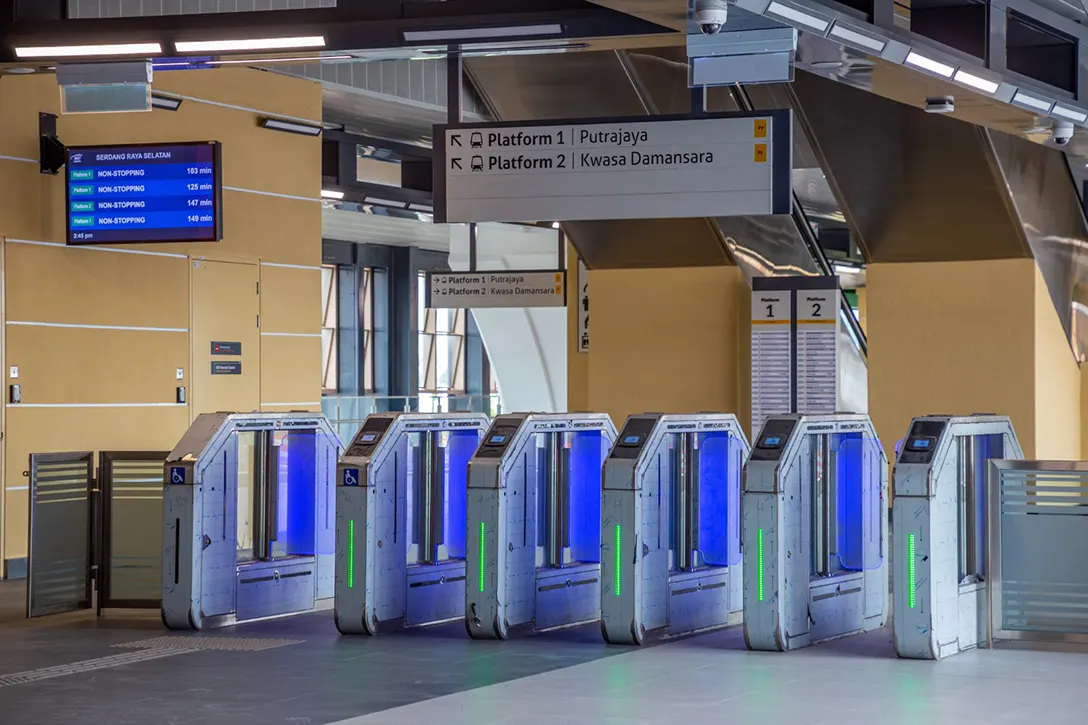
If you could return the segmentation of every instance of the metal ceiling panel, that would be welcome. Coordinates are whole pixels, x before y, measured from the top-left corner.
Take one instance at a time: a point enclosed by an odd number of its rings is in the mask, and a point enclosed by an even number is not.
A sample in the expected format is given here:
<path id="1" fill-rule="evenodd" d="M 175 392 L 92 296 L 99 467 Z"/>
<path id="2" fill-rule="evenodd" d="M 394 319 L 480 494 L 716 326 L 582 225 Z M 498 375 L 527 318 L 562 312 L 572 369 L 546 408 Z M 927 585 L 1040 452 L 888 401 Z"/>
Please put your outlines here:
<path id="1" fill-rule="evenodd" d="M 450 226 L 433 224 L 416 220 L 396 218 L 358 211 L 339 209 L 332 205 L 325 205 L 322 214 L 322 235 L 324 239 L 395 246 L 412 246 L 445 253 L 449 251 Z"/>
<path id="2" fill-rule="evenodd" d="M 846 215 L 859 236 L 858 242 L 870 262 L 948 261 L 1028 257 L 1031 253 L 1010 203 L 985 130 L 973 125 L 924 111 L 806 73 L 798 73 L 792 87 L 825 161 Z"/>
<path id="3" fill-rule="evenodd" d="M 572 118 L 602 116 L 641 116 L 648 111 L 634 85 L 631 71 L 618 52 L 582 52 L 577 53 L 528 57 L 506 56 L 466 59 L 466 70 L 485 103 L 503 120 Z M 594 269 L 727 265 L 732 263 L 725 245 L 713 226 L 704 219 L 646 221 L 641 220 L 574 222 L 564 224 L 564 229 L 588 267 Z M 673 84 L 671 100 L 661 112 L 688 111 L 690 96 L 685 83 Z"/>
<path id="4" fill-rule="evenodd" d="M 150 16 L 260 11 L 332 8 L 337 7 L 337 0 L 67 0 L 69 18 L 141 17 Z"/>

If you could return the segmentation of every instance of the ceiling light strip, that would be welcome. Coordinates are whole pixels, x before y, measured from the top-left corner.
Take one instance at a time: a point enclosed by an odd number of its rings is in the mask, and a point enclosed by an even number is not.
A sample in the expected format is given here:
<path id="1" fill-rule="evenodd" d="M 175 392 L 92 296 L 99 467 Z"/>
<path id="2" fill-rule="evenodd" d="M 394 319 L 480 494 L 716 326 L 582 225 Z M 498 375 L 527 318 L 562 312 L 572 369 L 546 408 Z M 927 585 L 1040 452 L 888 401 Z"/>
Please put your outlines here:
<path id="1" fill-rule="evenodd" d="M 784 20 L 801 25 L 808 29 L 824 34 L 831 25 L 830 21 L 773 0 L 768 6 L 766 12 Z"/>
<path id="2" fill-rule="evenodd" d="M 906 56 L 905 63 L 912 66 L 922 69 L 946 78 L 951 77 L 955 71 L 954 67 L 940 61 L 930 58 L 912 50 Z"/>
<path id="3" fill-rule="evenodd" d="M 1088 113 L 1077 109 L 1056 104 L 1049 115 L 1058 117 L 1078 123 L 1082 124 L 1088 121 Z"/>
<path id="4" fill-rule="evenodd" d="M 324 48 L 326 43 L 324 36 L 301 36 L 296 37 L 196 41 L 181 41 L 174 44 L 176 51 L 180 53 L 205 53 L 243 51 L 256 51 L 313 48 Z"/>
<path id="5" fill-rule="evenodd" d="M 563 27 L 559 24 L 541 24 L 534 25 L 485 27 L 452 29 L 422 30 L 407 30 L 403 32 L 403 37 L 406 42 L 430 42 L 459 41 L 471 39 L 498 38 L 533 37 L 555 35 L 562 35 Z"/>
<path id="6" fill-rule="evenodd" d="M 1047 99 L 1036 97 L 1019 90 L 1013 95 L 1012 103 L 1019 106 L 1033 110 L 1040 111 L 1047 114 L 1055 103 Z"/>
<path id="7" fill-rule="evenodd" d="M 830 36 L 848 43 L 879 53 L 883 52 L 886 45 L 886 41 L 863 34 L 840 24 L 836 24 L 830 31 Z"/>
<path id="8" fill-rule="evenodd" d="M 158 55 L 163 52 L 160 43 L 123 43 L 114 44 L 25 47 L 15 47 L 15 53 L 18 58 L 55 58 L 119 56 L 126 55 L 147 56 Z"/>
<path id="9" fill-rule="evenodd" d="M 998 89 L 1000 84 L 998 82 L 975 75 L 964 70 L 960 70 L 955 73 L 953 80 L 957 83 L 991 95 L 995 93 Z"/>

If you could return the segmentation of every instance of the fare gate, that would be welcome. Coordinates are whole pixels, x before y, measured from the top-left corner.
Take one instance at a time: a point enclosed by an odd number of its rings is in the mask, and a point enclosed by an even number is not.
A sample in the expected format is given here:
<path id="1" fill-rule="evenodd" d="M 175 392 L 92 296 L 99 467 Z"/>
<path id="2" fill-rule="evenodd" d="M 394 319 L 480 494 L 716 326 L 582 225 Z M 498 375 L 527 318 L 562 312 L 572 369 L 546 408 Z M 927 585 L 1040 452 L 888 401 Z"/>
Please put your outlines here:
<path id="1" fill-rule="evenodd" d="M 915 659 L 941 659 L 978 646 L 987 640 L 989 572 L 987 565 L 986 475 L 991 459 L 1022 459 L 1022 452 L 1010 420 L 1007 416 L 973 415 L 969 416 L 927 416 L 913 419 L 894 468 L 893 528 L 896 551 L 892 559 L 894 608 L 893 625 L 895 650 L 900 657 Z"/>
<path id="2" fill-rule="evenodd" d="M 27 473 L 30 496 L 28 558 L 27 617 L 34 617 L 95 608 L 100 615 L 107 608 L 156 608 L 160 607 L 161 549 L 162 464 L 167 452 L 102 451 L 96 468 L 93 452 L 31 454 Z"/>

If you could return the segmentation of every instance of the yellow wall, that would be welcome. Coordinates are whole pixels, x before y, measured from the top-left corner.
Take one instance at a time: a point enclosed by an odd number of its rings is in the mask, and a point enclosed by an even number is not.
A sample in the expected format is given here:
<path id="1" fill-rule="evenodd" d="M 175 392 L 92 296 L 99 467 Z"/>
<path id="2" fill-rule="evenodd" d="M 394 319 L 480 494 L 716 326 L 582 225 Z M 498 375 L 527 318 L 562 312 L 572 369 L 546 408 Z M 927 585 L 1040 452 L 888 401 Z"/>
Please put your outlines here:
<path id="1" fill-rule="evenodd" d="M 1044 460 L 1079 460 L 1082 454 L 1081 437 L 1081 374 L 1041 273 L 1037 266 L 1034 271 L 1035 283 L 1035 457 Z"/>
<path id="2" fill-rule="evenodd" d="M 889 451 L 905 433 L 912 417 L 925 414 L 991 412 L 1010 416 L 1026 456 L 1080 457 L 1079 382 L 1077 367 L 1033 259 L 938 263 L 873 264 L 868 267 L 866 308 L 868 323 L 869 409 L 880 437 Z"/>
<path id="3" fill-rule="evenodd" d="M 65 248 L 64 172 L 52 178 L 38 173 L 38 112 L 59 113 L 59 93 L 53 76 L 6 76 L 0 84 L 0 233 L 3 243 L 3 370 L 17 365 L 22 388 L 23 404 L 4 407 L 2 554 L 6 560 L 26 556 L 27 482 L 23 475 L 30 453 L 88 450 L 170 450 L 197 412 L 245 404 L 269 409 L 316 408 L 320 400 L 320 140 L 265 130 L 256 125 L 259 114 L 318 120 L 322 116 L 319 84 L 239 67 L 215 71 L 156 73 L 154 88 L 189 97 L 179 111 L 59 117 L 58 136 L 68 146 L 217 140 L 223 143 L 224 240 L 216 244 L 165 244 L 92 249 Z M 209 343 L 198 331 L 214 324 L 230 341 L 245 340 L 243 376 L 211 376 Z M 204 269 L 230 272 L 206 284 L 194 276 Z M 172 406 L 178 384 L 189 388 L 188 405 Z M 253 314 L 238 311 L 243 293 Z M 178 367 L 185 371 L 184 381 L 175 380 Z"/>
<path id="4" fill-rule="evenodd" d="M 648 412 L 670 413 L 708 411 L 736 412 L 744 422 L 748 406 L 746 385 L 749 350 L 747 330 L 749 287 L 736 266 L 639 270 L 595 270 L 590 272 L 591 315 L 591 344 L 588 356 L 588 409 L 610 414 L 618 427 L 629 414 Z"/>

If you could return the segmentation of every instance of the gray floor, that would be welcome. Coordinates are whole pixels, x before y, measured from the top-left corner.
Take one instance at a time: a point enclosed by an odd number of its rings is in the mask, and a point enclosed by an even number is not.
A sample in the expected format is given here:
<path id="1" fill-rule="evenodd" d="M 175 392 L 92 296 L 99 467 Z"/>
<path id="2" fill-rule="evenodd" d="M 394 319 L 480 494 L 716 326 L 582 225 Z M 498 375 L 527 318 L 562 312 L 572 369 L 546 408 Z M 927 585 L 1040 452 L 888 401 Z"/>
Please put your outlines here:
<path id="1" fill-rule="evenodd" d="M 785 654 L 746 652 L 739 628 L 638 649 L 604 646 L 597 625 L 499 642 L 470 642 L 459 624 L 372 637 L 340 637 L 327 612 L 193 635 L 165 632 L 154 613 L 125 618 L 74 616 L 0 625 L 0 725 L 74 724 L 133 725 L 197 723 L 201 725 L 328 725 L 495 725 L 635 725 L 695 723 L 853 725 L 961 725 L 986 722 L 1063 724 L 1088 722 L 1083 683 L 1088 677 L 1088 652 L 1051 652 L 1005 649 L 967 653 L 939 663 L 895 660 L 888 629 Z"/>

